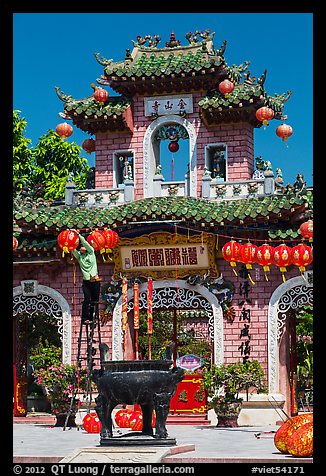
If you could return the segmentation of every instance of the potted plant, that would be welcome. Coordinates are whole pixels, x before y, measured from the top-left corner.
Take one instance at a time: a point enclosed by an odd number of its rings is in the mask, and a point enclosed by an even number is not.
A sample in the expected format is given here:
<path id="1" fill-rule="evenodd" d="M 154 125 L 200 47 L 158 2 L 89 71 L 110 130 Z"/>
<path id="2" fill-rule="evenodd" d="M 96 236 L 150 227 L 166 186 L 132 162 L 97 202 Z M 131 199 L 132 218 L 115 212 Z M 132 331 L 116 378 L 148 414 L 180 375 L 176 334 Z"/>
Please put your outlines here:
<path id="1" fill-rule="evenodd" d="M 245 390 L 247 401 L 250 387 L 256 388 L 258 392 L 264 390 L 264 372 L 259 362 L 256 360 L 239 363 L 241 362 L 220 365 L 214 364 L 205 367 L 202 372 L 203 378 L 203 388 L 206 389 L 208 396 L 208 404 L 210 408 L 214 409 L 218 419 L 217 426 L 235 427 L 238 426 L 237 420 L 241 410 L 243 398 L 238 395 L 241 390 Z"/>
<path id="2" fill-rule="evenodd" d="M 56 417 L 56 422 L 55 426 L 64 426 L 67 415 L 70 409 L 72 394 L 75 381 L 76 383 L 76 387 L 78 391 L 85 391 L 87 383 L 85 374 L 86 373 L 80 370 L 76 375 L 77 367 L 73 365 L 65 364 L 61 363 L 59 366 L 52 365 L 45 369 L 41 368 L 33 373 L 37 378 L 37 383 L 45 387 L 47 392 L 47 395 L 51 403 L 52 412 Z M 78 409 L 78 400 L 75 399 L 72 406 L 69 420 L 68 421 L 68 426 L 75 426 L 74 418 Z"/>
<path id="3" fill-rule="evenodd" d="M 30 358 L 33 362 L 35 383 L 45 389 L 46 395 L 51 404 L 51 411 L 56 417 L 56 422 L 55 426 L 64 426 L 67 414 L 70 409 L 73 388 L 75 383 L 78 392 L 86 391 L 87 382 L 84 370 L 78 370 L 75 365 L 63 364 L 61 361 L 61 349 L 55 346 L 49 346 L 46 340 L 44 344 L 40 341 L 38 347 Z M 70 418 L 68 421 L 68 426 L 75 426 L 74 418 L 77 411 L 77 406 L 78 400 L 73 401 Z"/>

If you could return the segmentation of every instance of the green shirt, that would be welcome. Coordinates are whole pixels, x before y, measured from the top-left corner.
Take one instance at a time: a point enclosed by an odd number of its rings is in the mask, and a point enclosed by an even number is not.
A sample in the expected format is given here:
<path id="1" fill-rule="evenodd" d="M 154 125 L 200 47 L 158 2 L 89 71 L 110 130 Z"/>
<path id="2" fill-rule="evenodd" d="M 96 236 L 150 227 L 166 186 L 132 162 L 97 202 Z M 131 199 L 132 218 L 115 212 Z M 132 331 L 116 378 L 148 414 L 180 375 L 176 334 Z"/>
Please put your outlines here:
<path id="1" fill-rule="evenodd" d="M 88 281 L 91 277 L 95 277 L 98 274 L 97 261 L 94 248 L 92 247 L 82 235 L 78 234 L 81 244 L 86 248 L 86 252 L 82 253 L 77 250 L 73 250 L 73 254 L 75 258 L 76 258 L 78 262 L 83 275 L 83 279 Z"/>

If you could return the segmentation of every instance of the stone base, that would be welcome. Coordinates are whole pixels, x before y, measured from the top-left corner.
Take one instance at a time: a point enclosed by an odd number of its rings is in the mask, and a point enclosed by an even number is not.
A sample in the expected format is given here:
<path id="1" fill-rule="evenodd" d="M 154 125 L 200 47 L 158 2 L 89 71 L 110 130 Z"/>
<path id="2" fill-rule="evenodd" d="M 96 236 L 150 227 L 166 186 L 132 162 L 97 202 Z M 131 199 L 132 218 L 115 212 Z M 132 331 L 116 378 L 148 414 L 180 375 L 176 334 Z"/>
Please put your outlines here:
<path id="1" fill-rule="evenodd" d="M 137 446 L 141 445 L 146 446 L 171 446 L 176 445 L 176 438 L 156 438 L 153 436 L 145 435 L 140 432 L 132 432 L 119 436 L 107 438 L 103 437 L 100 438 L 100 446 Z"/>

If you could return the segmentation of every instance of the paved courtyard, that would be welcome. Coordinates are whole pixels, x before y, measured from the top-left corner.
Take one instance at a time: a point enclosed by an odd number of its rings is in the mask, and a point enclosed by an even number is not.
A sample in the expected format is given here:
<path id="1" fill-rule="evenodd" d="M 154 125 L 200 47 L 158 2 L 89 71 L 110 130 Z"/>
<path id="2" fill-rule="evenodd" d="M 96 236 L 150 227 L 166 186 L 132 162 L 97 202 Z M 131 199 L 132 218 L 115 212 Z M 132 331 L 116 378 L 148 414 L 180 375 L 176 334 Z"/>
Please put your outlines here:
<path id="1" fill-rule="evenodd" d="M 70 428 L 63 429 L 49 425 L 31 424 L 13 424 L 13 448 L 14 462 L 56 462 L 63 461 L 80 462 L 95 461 L 99 462 L 134 463 L 152 462 L 161 463 L 253 463 L 257 462 L 266 463 L 311 463 L 313 458 L 295 458 L 291 456 L 282 454 L 275 448 L 273 441 L 274 433 L 278 426 L 223 428 L 218 428 L 214 425 L 193 426 L 187 425 L 167 425 L 169 437 L 176 439 L 176 445 L 169 447 L 145 446 L 115 447 L 104 447 L 99 444 L 99 434 L 89 434 L 84 429 Z M 127 429 L 115 429 L 115 437 L 131 431 Z"/>

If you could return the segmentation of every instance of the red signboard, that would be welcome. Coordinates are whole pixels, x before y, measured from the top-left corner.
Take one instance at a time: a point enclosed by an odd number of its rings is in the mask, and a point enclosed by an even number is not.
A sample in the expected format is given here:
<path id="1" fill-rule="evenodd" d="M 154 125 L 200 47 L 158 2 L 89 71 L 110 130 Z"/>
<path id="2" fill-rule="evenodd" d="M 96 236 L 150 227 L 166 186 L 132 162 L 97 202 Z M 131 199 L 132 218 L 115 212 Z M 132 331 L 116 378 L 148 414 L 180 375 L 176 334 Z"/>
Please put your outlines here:
<path id="1" fill-rule="evenodd" d="M 186 374 L 181 382 L 178 384 L 176 392 L 170 402 L 170 413 L 197 414 L 202 414 L 208 412 L 207 397 L 206 392 L 201 388 L 202 380 L 202 376 L 198 374 Z"/>

